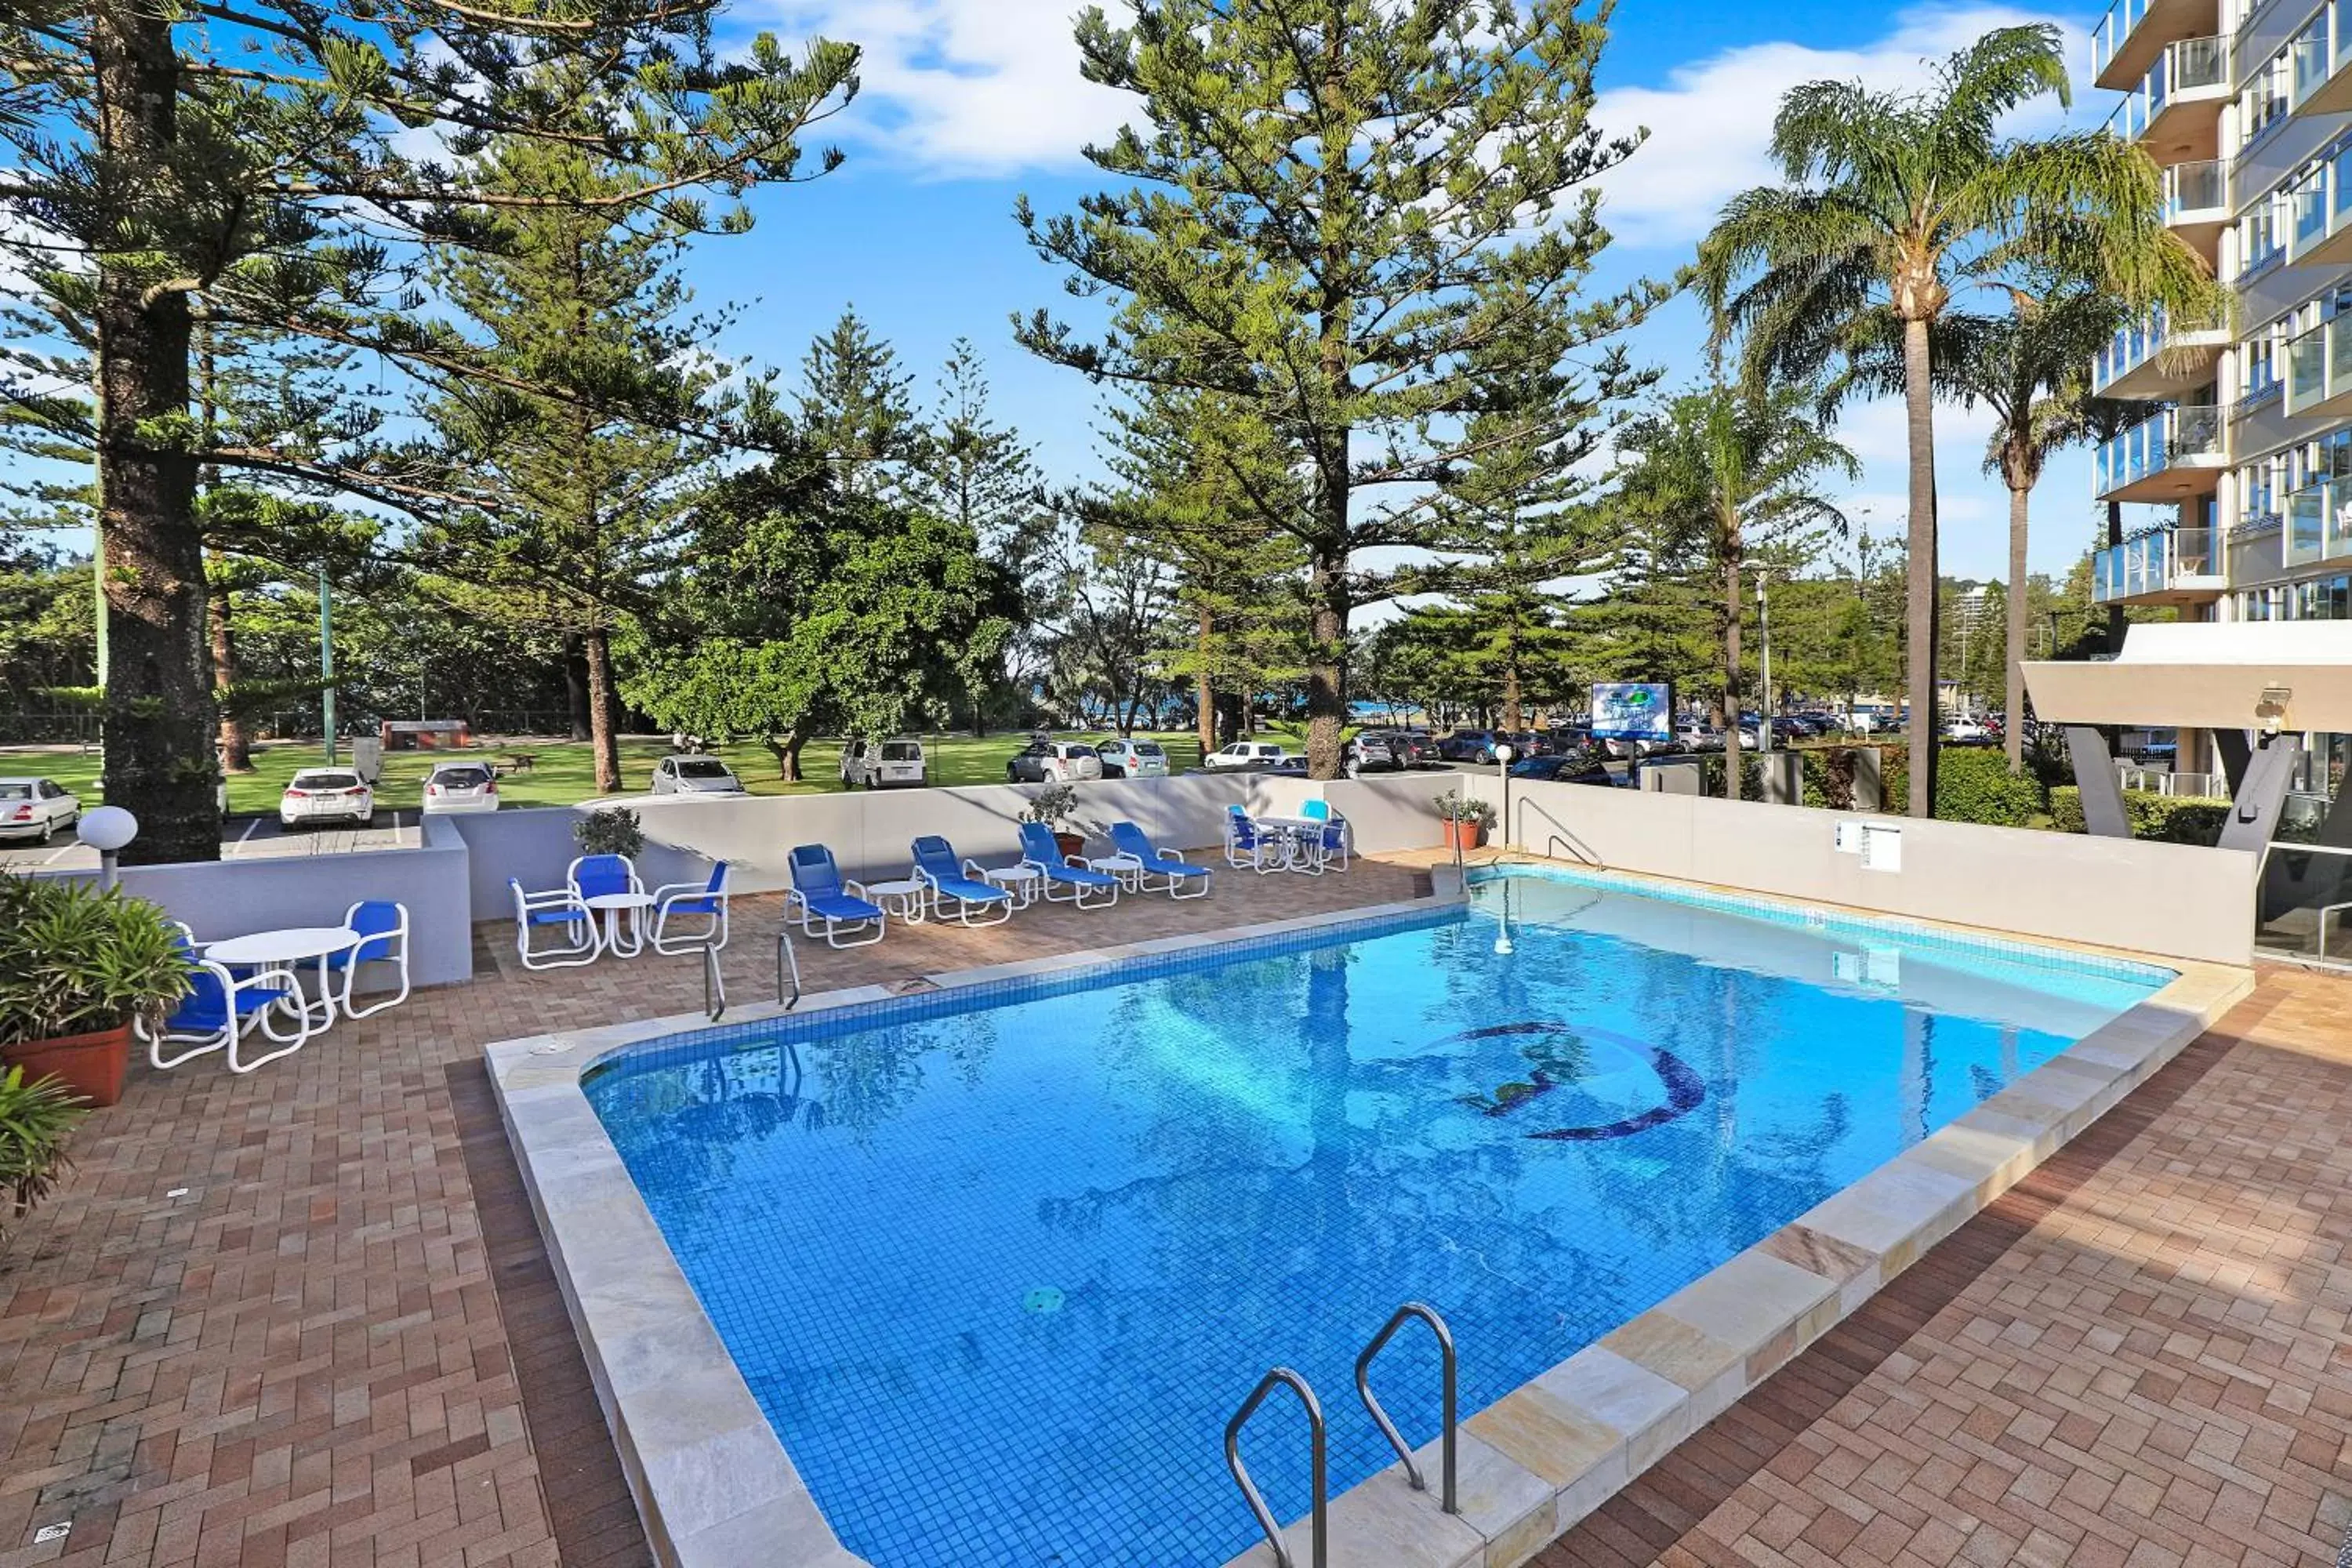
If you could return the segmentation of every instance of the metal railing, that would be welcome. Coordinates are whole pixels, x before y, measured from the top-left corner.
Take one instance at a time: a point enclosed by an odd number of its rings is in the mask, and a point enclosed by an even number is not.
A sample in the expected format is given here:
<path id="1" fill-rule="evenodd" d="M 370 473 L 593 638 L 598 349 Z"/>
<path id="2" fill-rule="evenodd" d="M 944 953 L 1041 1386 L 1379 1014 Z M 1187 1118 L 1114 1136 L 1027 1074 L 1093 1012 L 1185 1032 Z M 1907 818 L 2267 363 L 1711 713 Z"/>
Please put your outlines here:
<path id="1" fill-rule="evenodd" d="M 775 971 L 778 1003 L 782 1011 L 794 1009 L 803 994 L 795 949 L 787 931 L 777 932 Z M 728 1005 L 718 945 L 708 941 L 698 948 L 703 961 L 704 1012 L 712 1022 L 720 1020 Z"/>
<path id="2" fill-rule="evenodd" d="M 2095 30 L 2092 40 L 2092 73 L 2095 78 L 2103 72 L 2130 35 L 2147 16 L 2149 0 L 2116 0 Z"/>
<path id="3" fill-rule="evenodd" d="M 776 957 L 776 979 L 779 1005 L 785 1011 L 792 1011 L 802 998 L 803 991 L 795 948 L 788 931 L 780 931 L 777 936 Z M 786 993 L 787 973 L 789 969 L 789 996 Z"/>
<path id="4" fill-rule="evenodd" d="M 1369 1376 L 1373 1361 L 1401 1328 L 1412 1320 L 1425 1323 L 1435 1336 L 1441 1353 L 1442 1401 L 1441 1463 L 1442 1509 L 1446 1514 L 1459 1514 L 1456 1476 L 1457 1417 L 1457 1361 L 1452 1335 L 1439 1314 L 1423 1302 L 1408 1302 L 1400 1307 L 1360 1354 L 1355 1366 L 1355 1385 L 1364 1406 L 1405 1468 L 1409 1484 L 1413 1489 L 1426 1491 L 1427 1485 L 1409 1447 L 1370 1390 Z"/>
<path id="5" fill-rule="evenodd" d="M 2352 554 L 2352 476 L 2342 476 L 2310 485 L 2291 493 L 2286 497 L 2282 555 L 2284 565 L 2294 567 Z"/>
<path id="6" fill-rule="evenodd" d="M 727 1005 L 723 976 L 720 970 L 718 948 L 715 943 L 707 942 L 699 949 L 703 960 L 704 1011 L 709 1021 L 716 1022 L 722 1016 Z"/>
<path id="7" fill-rule="evenodd" d="M 2145 135 L 2158 116 L 2183 92 L 2227 86 L 2229 78 L 2229 40 L 2216 36 L 2170 42 L 2136 89 L 2128 89 L 2109 120 L 2107 128 L 2125 141 L 2135 141 Z"/>
<path id="8" fill-rule="evenodd" d="M 2286 193 L 2289 210 L 2287 248 L 2290 259 L 2301 259 L 2326 240 L 2340 233 L 2352 216 L 2352 141 L 2324 153 L 2318 164 L 2304 174 Z"/>
<path id="9" fill-rule="evenodd" d="M 2352 314 L 2336 316 L 2290 341 L 2286 352 L 2287 366 L 2284 409 L 2290 416 L 2315 410 L 2315 405 L 2352 393 Z"/>
<path id="10" fill-rule="evenodd" d="M 2168 222 L 2178 220 L 2184 213 L 2228 208 L 2228 166 L 2226 163 L 2218 159 L 2189 162 L 2166 167 L 2163 179 L 2163 216 Z"/>
<path id="11" fill-rule="evenodd" d="M 2163 410 L 2100 446 L 2095 464 L 2095 490 L 2101 495 L 2158 473 L 2187 457 L 2219 456 L 2224 451 L 2224 423 L 2220 406 L 2212 404 L 2181 405 Z"/>
<path id="12" fill-rule="evenodd" d="M 2111 603 L 2175 587 L 2187 578 L 2221 578 L 2221 532 L 2209 527 L 2162 528 L 2137 534 L 2094 553 L 2091 594 L 2095 604 Z"/>
<path id="13" fill-rule="evenodd" d="M 2189 346 L 2183 340 L 2196 334 L 2216 334 L 2221 331 L 2219 321 L 2173 321 L 2160 304 L 2147 317 L 2119 328 L 2094 357 L 2094 391 L 2103 390 L 2129 372 L 2168 351 L 2186 358 Z M 2222 344 L 2217 337 L 2210 346 L 2216 353 Z"/>
<path id="14" fill-rule="evenodd" d="M 2352 61 L 2352 27 L 2347 27 L 2343 15 L 2344 0 L 2332 0 L 2299 32 L 2287 47 L 2291 59 L 2290 105 L 2299 108 L 2315 91 Z"/>
<path id="15" fill-rule="evenodd" d="M 1312 1568 L 1328 1568 L 1328 1459 L 1326 1423 L 1319 1403 L 1307 1380 L 1290 1368 L 1276 1366 L 1264 1376 L 1226 1426 L 1224 1446 L 1227 1467 L 1272 1549 L 1276 1568 L 1295 1568 L 1295 1563 L 1277 1523 L 1239 1456 L 1239 1437 L 1248 1420 L 1276 1387 L 1287 1387 L 1297 1394 L 1307 1415 L 1310 1429 Z"/>

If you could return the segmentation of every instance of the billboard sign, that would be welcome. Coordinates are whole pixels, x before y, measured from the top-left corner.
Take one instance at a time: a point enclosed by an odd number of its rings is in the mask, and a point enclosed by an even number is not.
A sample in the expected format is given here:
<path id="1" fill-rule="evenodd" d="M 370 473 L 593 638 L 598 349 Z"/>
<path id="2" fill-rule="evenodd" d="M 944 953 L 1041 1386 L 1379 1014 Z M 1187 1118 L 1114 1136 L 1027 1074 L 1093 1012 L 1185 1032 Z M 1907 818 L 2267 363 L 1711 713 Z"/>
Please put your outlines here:
<path id="1" fill-rule="evenodd" d="M 1596 682 L 1592 688 L 1592 732 L 1596 738 L 1668 742 L 1672 739 L 1671 684 L 1664 682 Z"/>

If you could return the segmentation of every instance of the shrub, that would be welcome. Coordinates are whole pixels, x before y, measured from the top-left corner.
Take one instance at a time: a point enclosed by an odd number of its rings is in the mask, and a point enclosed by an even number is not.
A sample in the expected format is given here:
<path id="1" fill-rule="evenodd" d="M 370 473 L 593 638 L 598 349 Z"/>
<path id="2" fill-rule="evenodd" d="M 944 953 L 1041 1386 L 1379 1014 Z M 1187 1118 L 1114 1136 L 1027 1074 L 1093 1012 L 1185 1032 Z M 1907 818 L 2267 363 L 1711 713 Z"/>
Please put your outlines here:
<path id="1" fill-rule="evenodd" d="M 53 1078 L 27 1083 L 21 1066 L 0 1070 L 0 1252 L 5 1252 L 18 1222 L 49 1193 L 69 1164 L 66 1145 L 69 1132 L 87 1112 L 76 1102 L 78 1097 Z"/>
<path id="2" fill-rule="evenodd" d="M 2135 838 L 2210 847 L 2216 843 L 2232 804 L 2225 798 L 2168 795 L 2145 791 L 2126 791 L 2123 795 L 2127 822 Z M 2088 831 L 2078 786 L 2067 785 L 2051 790 L 2051 810 L 2057 828 L 2078 834 Z"/>
<path id="3" fill-rule="evenodd" d="M 1065 783 L 1047 785 L 1030 797 L 1026 807 L 1018 817 L 1020 822 L 1040 824 L 1054 827 L 1074 817 L 1077 803 L 1077 793 L 1074 785 Z"/>
<path id="4" fill-rule="evenodd" d="M 1953 748 L 1941 751 L 1937 766 L 1936 815 L 1938 819 L 2009 826 L 2028 826 L 2045 808 L 2045 790 L 2034 773 L 2011 774 L 2003 752 L 1998 750 Z"/>
<path id="5" fill-rule="evenodd" d="M 132 1021 L 158 1021 L 188 989 L 191 963 L 176 941 L 178 933 L 160 907 L 82 881 L 0 875 L 0 1047 L 114 1029 Z"/>
<path id="6" fill-rule="evenodd" d="M 632 858 L 643 850 L 645 839 L 639 817 L 634 810 L 623 807 L 607 807 L 590 812 L 573 824 L 572 834 L 584 855 L 616 855 Z"/>
<path id="7" fill-rule="evenodd" d="M 1496 806 L 1486 800 L 1463 795 L 1457 788 L 1435 798 L 1433 804 L 1439 818 L 1448 821 L 1468 821 L 1476 823 L 1482 829 L 1492 830 L 1496 821 Z"/>

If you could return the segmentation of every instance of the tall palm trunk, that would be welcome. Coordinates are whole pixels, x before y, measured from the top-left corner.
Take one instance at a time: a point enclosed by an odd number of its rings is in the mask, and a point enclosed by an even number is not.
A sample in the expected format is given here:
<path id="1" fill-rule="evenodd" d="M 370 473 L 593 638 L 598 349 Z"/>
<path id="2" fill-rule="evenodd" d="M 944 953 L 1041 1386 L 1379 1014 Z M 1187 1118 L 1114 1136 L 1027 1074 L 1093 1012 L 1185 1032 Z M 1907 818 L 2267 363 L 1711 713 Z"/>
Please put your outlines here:
<path id="1" fill-rule="evenodd" d="M 1937 681 L 1936 678 L 1937 569 L 1929 328 L 1924 316 L 1904 321 L 1904 344 L 1908 474 L 1906 634 L 1907 698 L 1910 709 L 1907 726 L 1909 793 L 1908 814 L 1917 818 L 1932 816 L 1935 796 Z"/>
<path id="2" fill-rule="evenodd" d="M 2006 602 L 2006 716 L 2004 723 L 2004 744 L 2011 773 L 2021 772 L 2024 718 L 2026 699 L 2023 672 L 2028 618 L 2027 558 L 2031 479 L 2021 485 L 2012 478 L 2010 489 L 2009 588 Z"/>

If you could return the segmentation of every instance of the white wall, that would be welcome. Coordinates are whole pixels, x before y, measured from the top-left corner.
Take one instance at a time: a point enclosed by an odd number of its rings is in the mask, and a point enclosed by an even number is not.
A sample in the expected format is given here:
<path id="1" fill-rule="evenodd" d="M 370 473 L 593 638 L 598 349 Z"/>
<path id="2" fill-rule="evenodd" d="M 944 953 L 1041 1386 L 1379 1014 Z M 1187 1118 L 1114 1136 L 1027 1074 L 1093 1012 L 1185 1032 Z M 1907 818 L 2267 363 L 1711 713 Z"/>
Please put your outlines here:
<path id="1" fill-rule="evenodd" d="M 1516 780 L 1511 782 L 1508 835 L 1513 845 L 1535 854 L 1775 895 L 2242 966 L 2251 962 L 2257 858 L 2240 851 L 1569 784 Z M 1900 870 L 1874 870 L 1833 847 L 1836 826 L 1861 821 L 1897 827 L 1902 835 Z M 1472 791 L 1501 806 L 1499 781 L 1483 773 L 1469 781 Z"/>

